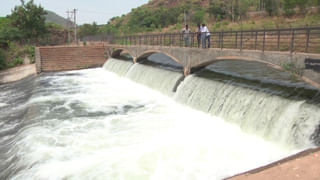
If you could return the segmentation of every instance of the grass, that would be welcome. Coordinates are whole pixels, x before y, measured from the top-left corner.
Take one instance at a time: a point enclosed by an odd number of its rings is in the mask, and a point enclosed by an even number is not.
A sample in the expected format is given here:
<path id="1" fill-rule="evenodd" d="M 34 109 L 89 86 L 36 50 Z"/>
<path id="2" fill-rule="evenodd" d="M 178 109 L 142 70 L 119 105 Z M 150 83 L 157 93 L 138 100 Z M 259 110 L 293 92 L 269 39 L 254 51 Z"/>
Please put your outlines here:
<path id="1" fill-rule="evenodd" d="M 281 63 L 281 68 L 282 66 L 283 70 L 288 71 L 290 74 L 291 79 L 294 80 L 297 78 L 295 77 L 301 77 L 302 73 L 302 69 L 295 66 L 295 64 L 291 62 L 283 62 L 285 63 Z"/>

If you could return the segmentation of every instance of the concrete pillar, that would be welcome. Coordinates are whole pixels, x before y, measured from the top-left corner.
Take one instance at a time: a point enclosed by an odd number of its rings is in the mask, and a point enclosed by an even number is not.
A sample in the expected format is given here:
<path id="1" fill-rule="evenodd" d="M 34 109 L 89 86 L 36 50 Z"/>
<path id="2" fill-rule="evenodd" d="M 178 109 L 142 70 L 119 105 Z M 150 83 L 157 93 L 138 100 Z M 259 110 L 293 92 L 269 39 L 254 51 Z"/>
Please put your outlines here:
<path id="1" fill-rule="evenodd" d="M 184 67 L 184 76 L 186 76 L 190 74 L 190 67 Z"/>
<path id="2" fill-rule="evenodd" d="M 41 56 L 40 49 L 41 48 L 37 47 L 35 49 L 35 61 L 37 73 L 41 73 L 42 69 L 40 68 L 42 68 L 41 65 Z"/>
<path id="3" fill-rule="evenodd" d="M 134 64 L 137 63 L 137 57 L 133 57 L 133 62 Z"/>

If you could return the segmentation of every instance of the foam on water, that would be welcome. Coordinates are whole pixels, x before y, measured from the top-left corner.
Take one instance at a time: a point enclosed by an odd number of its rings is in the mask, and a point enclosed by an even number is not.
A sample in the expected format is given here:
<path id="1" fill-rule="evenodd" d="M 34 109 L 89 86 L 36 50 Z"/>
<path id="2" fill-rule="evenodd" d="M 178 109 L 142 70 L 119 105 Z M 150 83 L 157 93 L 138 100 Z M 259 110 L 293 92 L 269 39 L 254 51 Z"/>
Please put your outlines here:
<path id="1" fill-rule="evenodd" d="M 101 69 L 92 69 L 60 73 L 56 73 L 49 76 L 43 75 L 38 79 L 39 88 L 27 102 L 27 111 L 20 129 L 15 135 L 0 142 L 0 152 L 7 151 L 0 155 L 2 161 L 0 175 L 1 179 L 102 179 L 159 180 L 168 179 L 177 180 L 182 179 L 217 180 L 269 163 L 297 151 L 288 147 L 280 146 L 252 134 L 244 133 L 237 125 L 226 123 L 224 120 L 178 104 L 162 94 Z"/>

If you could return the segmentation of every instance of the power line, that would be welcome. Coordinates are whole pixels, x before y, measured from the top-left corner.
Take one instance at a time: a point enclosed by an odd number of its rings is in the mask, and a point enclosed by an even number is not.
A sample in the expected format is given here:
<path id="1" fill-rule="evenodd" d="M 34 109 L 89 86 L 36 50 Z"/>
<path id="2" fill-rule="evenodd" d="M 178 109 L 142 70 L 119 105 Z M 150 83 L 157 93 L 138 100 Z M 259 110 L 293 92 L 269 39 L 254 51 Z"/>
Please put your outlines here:
<path id="1" fill-rule="evenodd" d="M 78 43 L 77 38 L 77 28 L 76 17 L 77 9 L 73 9 L 72 11 L 66 11 L 67 15 L 67 22 L 68 36 L 68 40 L 70 43 L 70 29 L 72 25 L 71 22 L 72 17 L 74 20 L 74 41 Z"/>
<path id="2" fill-rule="evenodd" d="M 75 35 L 75 40 L 78 45 L 77 34 L 77 30 L 76 17 L 77 9 L 75 9 L 73 10 L 74 16 L 74 21 Z"/>

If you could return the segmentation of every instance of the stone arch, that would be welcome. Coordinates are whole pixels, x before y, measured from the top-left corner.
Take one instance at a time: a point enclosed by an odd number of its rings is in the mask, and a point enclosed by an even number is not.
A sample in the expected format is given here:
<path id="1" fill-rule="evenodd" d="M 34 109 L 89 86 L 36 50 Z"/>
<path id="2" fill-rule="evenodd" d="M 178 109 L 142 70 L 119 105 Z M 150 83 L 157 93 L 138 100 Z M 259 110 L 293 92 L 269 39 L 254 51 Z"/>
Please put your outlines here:
<path id="1" fill-rule="evenodd" d="M 211 60 L 205 61 L 205 63 L 200 64 L 192 68 L 199 68 L 204 67 L 219 61 L 232 60 L 246 61 L 253 62 L 257 62 L 265 64 L 270 67 L 276 69 L 280 70 L 285 71 L 280 65 L 276 64 L 263 60 L 246 56 L 218 56 Z"/>
<path id="2" fill-rule="evenodd" d="M 132 53 L 128 50 L 124 48 L 116 48 L 118 49 L 114 49 L 111 54 L 111 56 L 112 58 L 120 56 L 120 55 L 122 52 L 126 52 L 132 56 L 134 60 L 135 57 L 133 53 Z"/>
<path id="3" fill-rule="evenodd" d="M 177 63 L 181 65 L 182 66 L 183 66 L 182 62 L 179 59 L 168 53 L 160 50 L 148 50 L 143 52 L 137 57 L 137 61 L 138 63 L 140 59 L 146 58 L 155 53 L 161 53 L 169 57 Z"/>

